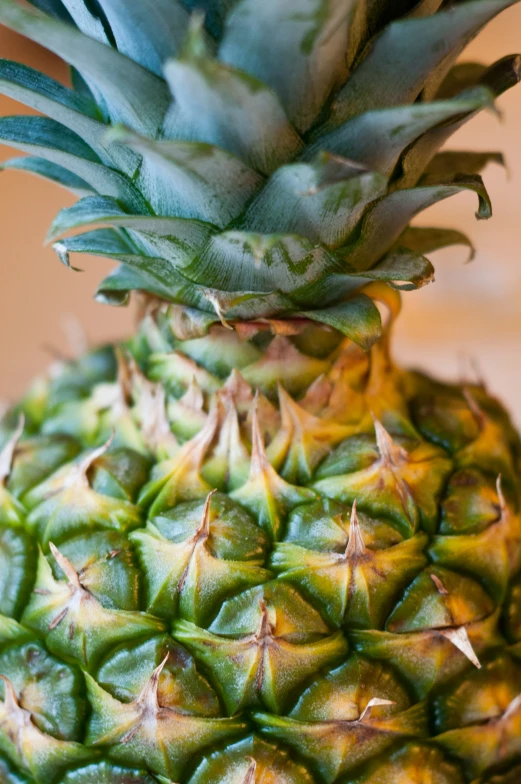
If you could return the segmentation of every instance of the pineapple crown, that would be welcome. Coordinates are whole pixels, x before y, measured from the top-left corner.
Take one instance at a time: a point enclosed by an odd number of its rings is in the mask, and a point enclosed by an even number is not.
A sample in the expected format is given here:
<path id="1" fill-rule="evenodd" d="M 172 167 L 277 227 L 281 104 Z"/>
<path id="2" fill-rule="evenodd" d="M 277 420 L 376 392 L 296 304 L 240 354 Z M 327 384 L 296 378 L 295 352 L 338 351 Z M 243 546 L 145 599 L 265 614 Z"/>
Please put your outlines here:
<path id="1" fill-rule="evenodd" d="M 490 19 L 518 0 L 138 0 L 31 0 L 32 8 L 11 0 L 0 0 L 0 22 L 53 51 L 71 65 L 71 88 L 19 63 L 0 60 L 0 91 L 47 115 L 0 118 L 0 141 L 30 154 L 3 164 L 45 177 L 79 195 L 79 202 L 57 214 L 49 235 L 61 260 L 68 266 L 71 252 L 110 257 L 120 264 L 100 285 L 96 299 L 112 304 L 126 304 L 133 289 L 170 304 L 179 338 L 203 335 L 218 321 L 228 326 L 277 324 L 288 331 L 311 320 L 337 329 L 367 350 L 378 338 L 383 328 L 375 301 L 387 288 L 416 289 L 433 279 L 433 267 L 424 254 L 451 244 L 472 245 L 466 236 L 452 229 L 410 227 L 411 219 L 430 205 L 467 189 L 476 193 L 479 202 L 477 218 L 489 218 L 492 209 L 480 172 L 489 161 L 502 162 L 500 153 L 438 151 L 458 128 L 521 78 L 521 56 L 508 56 L 491 66 L 455 62 L 466 45 Z"/>

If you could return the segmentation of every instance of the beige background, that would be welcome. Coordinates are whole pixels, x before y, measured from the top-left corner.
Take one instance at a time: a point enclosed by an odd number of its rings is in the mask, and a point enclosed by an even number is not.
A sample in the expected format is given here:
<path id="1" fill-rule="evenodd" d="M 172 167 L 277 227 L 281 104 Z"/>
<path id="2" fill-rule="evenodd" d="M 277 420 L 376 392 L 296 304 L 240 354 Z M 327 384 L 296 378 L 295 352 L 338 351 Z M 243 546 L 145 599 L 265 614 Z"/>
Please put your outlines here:
<path id="1" fill-rule="evenodd" d="M 452 148 L 502 149 L 508 157 L 509 177 L 498 167 L 489 167 L 485 178 L 493 200 L 495 216 L 491 221 L 478 223 L 473 219 L 475 200 L 469 195 L 459 196 L 433 208 L 421 221 L 424 225 L 448 225 L 461 227 L 472 237 L 479 251 L 473 265 L 465 265 L 466 251 L 461 248 L 440 252 L 433 257 L 437 271 L 437 284 L 405 295 L 405 309 L 397 328 L 395 352 L 400 361 L 426 368 L 446 377 L 457 377 L 470 357 L 475 357 L 492 391 L 505 399 L 521 425 L 521 85 L 499 100 L 505 119 L 501 124 L 487 112 L 453 137 Z M 33 376 L 48 365 L 51 348 L 67 351 L 62 325 L 67 313 L 76 313 L 93 342 L 125 335 L 132 329 L 132 309 L 114 309 L 96 304 L 91 298 L 97 282 L 113 265 L 91 257 L 81 258 L 86 271 L 77 275 L 61 266 L 50 248 L 41 248 L 44 235 L 56 211 L 73 200 L 66 192 L 31 176 L 6 171 L 0 175 L 0 401 L 20 394 Z M 490 62 L 507 53 L 521 52 L 521 4 L 497 18 L 467 51 L 466 58 Z M 0 33 L 0 56 L 20 60 L 60 78 L 63 68 L 49 55 L 3 29 Z M 0 115 L 18 112 L 21 108 L 14 102 L 1 97 Z M 7 148 L 0 148 L 2 159 L 12 156 Z"/>

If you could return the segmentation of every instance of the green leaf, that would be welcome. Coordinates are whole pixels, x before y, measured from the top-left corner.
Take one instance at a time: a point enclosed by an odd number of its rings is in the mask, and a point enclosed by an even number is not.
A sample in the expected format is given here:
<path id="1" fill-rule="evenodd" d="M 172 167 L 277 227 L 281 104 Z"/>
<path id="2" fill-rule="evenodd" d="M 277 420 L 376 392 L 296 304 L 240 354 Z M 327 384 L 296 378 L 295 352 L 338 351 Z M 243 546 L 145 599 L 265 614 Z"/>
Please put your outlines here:
<path id="1" fill-rule="evenodd" d="M 226 291 L 280 291 L 291 297 L 298 297 L 299 290 L 312 284 L 330 272 L 340 272 L 342 268 L 338 260 L 325 249 L 298 235 L 266 235 L 236 231 L 228 231 L 211 237 L 200 255 L 184 269 L 184 274 L 191 280 L 202 285 L 213 286 Z"/>
<path id="2" fill-rule="evenodd" d="M 66 266 L 70 266 L 69 253 L 76 252 L 116 259 L 125 264 L 130 270 L 130 274 L 124 274 L 125 283 L 133 282 L 132 289 L 137 288 L 154 293 L 168 301 L 178 302 L 203 311 L 240 319 L 252 319 L 262 316 L 268 316 L 294 309 L 293 302 L 278 292 L 236 291 L 228 292 L 195 283 L 189 279 L 165 259 L 142 256 L 114 230 L 102 229 L 60 241 L 53 246 L 61 260 Z M 101 298 L 112 295 L 114 304 L 125 304 L 127 291 L 120 278 L 109 283 L 107 288 L 107 279 L 103 282 L 100 294 Z"/>
<path id="3" fill-rule="evenodd" d="M 349 120 L 343 125 L 324 135 L 315 135 L 313 143 L 305 151 L 306 160 L 319 149 L 324 149 L 332 153 L 350 158 L 384 174 L 390 174 L 400 155 L 406 147 L 432 128 L 464 113 L 474 112 L 493 103 L 493 94 L 489 89 L 481 87 L 447 101 L 424 103 L 416 103 L 412 105 L 368 111 Z"/>
<path id="4" fill-rule="evenodd" d="M 518 0 L 473 0 L 469 2 L 459 3 L 433 16 L 396 21 L 385 28 L 381 35 L 374 40 L 367 53 L 339 93 L 327 125 L 328 130 L 365 111 L 414 102 L 428 83 L 434 92 L 456 58 L 471 39 L 494 17 L 503 10 L 515 4 Z"/>
<path id="5" fill-rule="evenodd" d="M 397 245 L 407 248 L 419 254 L 427 254 L 454 245 L 464 245 L 470 249 L 470 258 L 469 260 L 473 258 L 475 250 L 471 240 L 463 233 L 457 230 L 435 227 L 416 227 L 408 226 L 398 239 Z"/>
<path id="6" fill-rule="evenodd" d="M 488 66 L 475 62 L 457 62 L 449 71 L 437 91 L 436 96 L 437 100 L 444 100 L 452 98 L 459 93 L 482 83 L 483 76 L 488 70 Z"/>
<path id="7" fill-rule="evenodd" d="M 61 0 L 28 0 L 32 5 L 49 15 L 70 23 L 72 22 L 70 15 L 63 6 Z"/>
<path id="8" fill-rule="evenodd" d="M 130 236 L 145 255 L 159 255 L 179 266 L 183 266 L 193 259 L 212 233 L 216 231 L 215 227 L 205 223 L 188 219 L 129 214 L 121 209 L 116 200 L 101 196 L 93 196 L 83 199 L 71 207 L 63 210 L 56 216 L 49 233 L 48 240 L 53 240 L 67 231 L 95 224 L 103 224 L 114 227 L 128 228 Z"/>
<path id="9" fill-rule="evenodd" d="M 79 70 L 81 74 L 101 92 L 109 108 L 112 121 L 122 122 L 137 131 L 155 135 L 161 126 L 169 103 L 168 91 L 165 84 L 156 76 L 108 46 L 88 37 L 71 26 L 26 8 L 14 0 L 0 0 L 0 23 L 49 49 Z"/>
<path id="10" fill-rule="evenodd" d="M 506 166 L 504 155 L 498 151 L 444 151 L 435 155 L 425 170 L 426 174 L 441 177 L 446 177 L 451 175 L 455 172 L 459 172 L 472 175 L 478 174 L 486 168 L 489 163 L 495 163 L 504 167 Z"/>
<path id="11" fill-rule="evenodd" d="M 69 267 L 68 254 L 72 252 L 90 253 L 97 255 L 116 258 L 119 256 L 127 255 L 137 251 L 128 240 L 120 233 L 111 229 L 98 229 L 77 236 L 61 240 L 53 244 L 53 248 L 64 265 Z"/>
<path id="12" fill-rule="evenodd" d="M 457 194 L 469 190 L 475 192 L 479 199 L 479 209 L 475 216 L 479 218 L 488 218 L 491 214 L 491 206 L 489 197 L 482 180 L 478 175 L 467 177 L 456 175 L 450 179 L 433 181 L 426 178 L 421 187 L 395 191 L 384 197 L 369 208 L 363 220 L 359 236 L 349 245 L 342 249 L 342 256 L 357 270 L 367 270 L 391 247 L 413 217 L 433 204 Z"/>
<path id="13" fill-rule="evenodd" d="M 71 191 L 78 196 L 82 197 L 87 195 L 92 194 L 93 190 L 89 184 L 79 177 L 61 166 L 41 158 L 29 156 L 14 158 L 4 161 L 0 165 L 0 171 L 12 169 L 28 172 L 44 178 L 53 182 Z"/>
<path id="14" fill-rule="evenodd" d="M 125 264 L 121 264 L 107 276 L 100 284 L 95 294 L 95 300 L 100 303 L 118 307 L 128 305 L 130 301 L 130 293 L 133 291 L 145 291 L 158 297 L 169 300 L 169 290 L 163 286 L 158 281 L 155 285 L 149 278 L 145 278 L 140 275 L 138 271 L 132 269 Z"/>
<path id="15" fill-rule="evenodd" d="M 273 89 L 278 95 L 290 119 L 300 132 L 305 132 L 315 120 L 332 90 L 340 87 L 347 75 L 346 51 L 348 46 L 349 22 L 355 5 L 354 0 L 296 0 L 286 3 L 275 0 L 243 0 L 235 6 L 228 19 L 219 52 L 220 60 L 233 67 L 248 72 Z"/>
<path id="16" fill-rule="evenodd" d="M 368 351 L 381 336 L 382 332 L 382 324 L 380 314 L 374 302 L 364 294 L 360 294 L 345 302 L 326 308 L 301 312 L 304 316 L 316 322 L 325 324 L 339 331 L 365 350 Z"/>
<path id="17" fill-rule="evenodd" d="M 196 139 L 219 147 L 239 157 L 252 167 L 265 174 L 271 172 L 294 157 L 302 146 L 302 141 L 288 120 L 275 94 L 261 82 L 248 74 L 231 68 L 216 60 L 211 59 L 206 52 L 198 30 L 194 28 L 191 33 L 188 44 L 182 57 L 176 60 L 169 60 L 165 66 L 165 75 L 175 99 L 172 115 L 166 127 L 166 136 L 179 139 Z"/>
<path id="18" fill-rule="evenodd" d="M 516 54 L 506 56 L 489 66 L 473 62 L 459 62 L 449 72 L 439 87 L 435 98 L 450 98 L 459 92 L 480 85 L 485 86 L 494 91 L 496 95 L 500 95 L 519 82 L 521 75 L 521 55 Z"/>
<path id="19" fill-rule="evenodd" d="M 345 242 L 368 204 L 386 192 L 387 181 L 384 176 L 348 160 L 322 153 L 311 164 L 303 163 L 291 164 L 277 170 L 266 185 L 250 203 L 237 223 L 237 228 L 267 234 L 276 232 L 300 234 L 315 243 L 322 243 L 330 247 L 335 247 Z"/>
<path id="20" fill-rule="evenodd" d="M 96 154 L 79 136 L 53 120 L 38 116 L 15 116 L 0 118 L 0 142 L 45 159 L 52 163 L 68 170 L 89 184 L 93 190 L 118 199 L 132 210 L 147 212 L 147 207 L 140 193 L 126 177 L 118 172 L 103 165 Z"/>
<path id="21" fill-rule="evenodd" d="M 155 141 L 134 135 L 121 128 L 116 128 L 111 133 L 111 138 L 121 141 L 143 156 L 144 162 L 138 182 L 139 187 L 146 195 L 157 214 L 199 219 L 223 227 L 241 212 L 247 202 L 261 184 L 263 178 L 235 157 L 213 146 L 197 142 Z"/>
<path id="22" fill-rule="evenodd" d="M 326 303 L 337 302 L 373 281 L 379 281 L 388 283 L 394 288 L 401 290 L 411 290 L 420 288 L 433 280 L 434 268 L 428 259 L 406 248 L 397 247 L 372 268 L 357 272 L 346 272 L 342 274 L 331 274 L 321 279 L 308 294 L 308 301 L 311 300 L 310 308 L 318 302 Z"/>
<path id="23" fill-rule="evenodd" d="M 136 3 L 130 3 L 125 0 L 103 0 L 103 9 L 111 28 L 118 50 L 150 71 L 162 77 L 164 61 L 179 52 L 188 28 L 189 14 L 177 0 L 141 0 Z"/>
<path id="24" fill-rule="evenodd" d="M 99 17 L 92 13 L 89 9 L 85 0 L 61 0 L 78 28 L 85 34 L 90 37 L 104 43 L 108 43 L 108 39 L 102 22 Z M 90 7 L 96 7 L 92 3 Z"/>
<path id="25" fill-rule="evenodd" d="M 395 288 L 402 290 L 412 290 L 420 288 L 432 281 L 434 274 L 434 268 L 427 258 L 404 247 L 397 247 L 394 251 L 388 254 L 377 266 L 365 271 L 362 276 L 364 280 L 376 280 L 388 282 Z"/>
<path id="26" fill-rule="evenodd" d="M 473 111 L 467 112 L 453 122 L 442 125 L 429 131 L 407 150 L 401 162 L 401 175 L 395 180 L 394 187 L 399 188 L 411 187 L 417 183 L 418 179 L 436 153 L 459 128 L 475 116 L 479 108 Z M 473 90 L 488 89 L 496 98 L 506 90 L 518 83 L 521 77 L 521 56 L 511 56 L 499 61 L 484 72 L 480 77 L 480 87 Z M 469 173 L 466 169 L 459 169 L 452 172 Z"/>
<path id="27" fill-rule="evenodd" d="M 111 165 L 115 163 L 128 174 L 132 174 L 136 168 L 136 157 L 129 151 L 120 145 L 112 144 L 109 152 L 105 137 L 107 126 L 96 118 L 97 106 L 80 94 L 72 91 L 45 75 L 22 64 L 6 60 L 0 60 L 0 92 L 46 115 L 65 126 L 75 133 L 94 150 L 104 163 Z"/>
<path id="28" fill-rule="evenodd" d="M 60 123 L 46 117 L 34 116 L 15 115 L 0 117 L 0 139 L 12 146 L 29 146 L 53 149 L 58 153 L 64 153 L 92 163 L 100 164 L 100 159 L 88 144 L 77 134 L 67 129 Z"/>

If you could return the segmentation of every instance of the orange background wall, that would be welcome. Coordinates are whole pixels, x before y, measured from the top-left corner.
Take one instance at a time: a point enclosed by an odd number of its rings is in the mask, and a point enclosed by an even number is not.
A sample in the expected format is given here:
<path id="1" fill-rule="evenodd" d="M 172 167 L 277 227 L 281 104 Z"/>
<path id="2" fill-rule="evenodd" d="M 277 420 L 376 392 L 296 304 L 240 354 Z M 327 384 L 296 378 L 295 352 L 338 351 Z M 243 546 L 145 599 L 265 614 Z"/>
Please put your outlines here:
<path id="1" fill-rule="evenodd" d="M 433 371 L 445 377 L 457 377 L 469 357 L 475 357 L 491 390 L 506 401 L 521 424 L 521 85 L 498 101 L 505 120 L 501 123 L 490 113 L 485 113 L 453 137 L 452 148 L 502 149 L 507 155 L 509 177 L 498 167 L 490 167 L 484 175 L 493 201 L 495 216 L 491 221 L 478 223 L 474 220 L 475 198 L 464 194 L 434 207 L 422 217 L 422 224 L 458 226 L 472 237 L 479 251 L 473 265 L 465 265 L 466 251 L 461 248 L 447 250 L 432 256 L 437 270 L 436 284 L 405 295 L 405 309 L 397 328 L 395 352 L 400 361 Z M 97 304 L 91 299 L 97 283 L 112 265 L 96 258 L 82 257 L 85 272 L 76 275 L 60 265 L 51 249 L 41 244 L 55 212 L 73 200 L 66 192 L 31 176 L 5 171 L 0 176 L 0 401 L 20 394 L 33 376 L 44 369 L 50 360 L 50 349 L 68 352 L 62 326 L 67 314 L 76 313 L 92 342 L 125 335 L 132 329 L 132 309 L 114 309 Z M 490 63 L 506 53 L 521 52 L 521 4 L 496 19 L 468 48 L 466 58 Z M 0 32 L 0 57 L 21 60 L 60 79 L 63 69 L 50 55 L 2 28 Z M 26 110 L 10 100 L 0 96 L 0 116 Z M 1 159 L 11 157 L 12 151 L 0 147 Z"/>

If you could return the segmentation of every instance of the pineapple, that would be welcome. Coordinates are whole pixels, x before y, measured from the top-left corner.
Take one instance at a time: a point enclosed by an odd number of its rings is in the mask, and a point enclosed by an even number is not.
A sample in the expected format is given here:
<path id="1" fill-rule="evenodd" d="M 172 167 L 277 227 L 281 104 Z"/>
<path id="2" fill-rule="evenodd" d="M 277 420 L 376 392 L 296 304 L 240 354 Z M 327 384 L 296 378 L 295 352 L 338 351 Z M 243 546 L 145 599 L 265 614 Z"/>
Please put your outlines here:
<path id="1" fill-rule="evenodd" d="M 521 58 L 511 55 L 489 67 L 457 60 L 471 37 L 514 0 L 34 0 L 32 6 L 0 0 L 0 22 L 55 52 L 71 65 L 71 88 L 15 62 L 0 62 L 0 90 L 46 116 L 0 118 L 0 140 L 28 154 L 4 165 L 43 176 L 74 192 L 80 200 L 57 215 L 49 235 L 63 264 L 79 253 L 112 257 L 119 265 L 100 285 L 96 298 L 112 305 L 126 304 L 134 291 L 140 299 L 140 324 L 130 340 L 57 363 L 0 422 L 0 784 L 517 784 L 521 779 L 521 587 L 520 444 L 505 412 L 480 384 L 449 385 L 395 366 L 390 351 L 392 326 L 400 308 L 400 290 L 417 289 L 434 277 L 429 251 L 470 240 L 457 230 L 410 227 L 411 219 L 431 204 L 468 189 L 477 195 L 479 219 L 491 216 L 491 203 L 479 172 L 500 153 L 439 151 L 455 130 L 521 79 Z"/>

